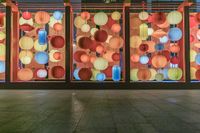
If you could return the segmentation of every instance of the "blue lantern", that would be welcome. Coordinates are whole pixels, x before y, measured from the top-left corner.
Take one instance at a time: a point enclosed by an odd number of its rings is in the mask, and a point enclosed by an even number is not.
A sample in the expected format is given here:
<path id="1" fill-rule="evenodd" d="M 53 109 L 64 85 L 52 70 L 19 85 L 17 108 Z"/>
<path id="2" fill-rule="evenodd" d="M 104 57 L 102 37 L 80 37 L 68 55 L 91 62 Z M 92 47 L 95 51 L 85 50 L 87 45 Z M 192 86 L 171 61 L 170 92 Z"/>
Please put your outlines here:
<path id="1" fill-rule="evenodd" d="M 112 68 L 112 77 L 113 81 L 120 81 L 121 79 L 121 67 L 118 65 L 114 65 Z"/>
<path id="2" fill-rule="evenodd" d="M 53 17 L 57 20 L 61 20 L 63 17 L 63 16 L 62 12 L 58 11 L 56 11 L 53 13 Z"/>
<path id="3" fill-rule="evenodd" d="M 156 44 L 155 47 L 156 51 L 160 51 L 164 49 L 164 45 L 160 43 L 158 44 Z"/>
<path id="4" fill-rule="evenodd" d="M 149 61 L 149 57 L 145 55 L 143 55 L 139 58 L 141 59 L 139 60 L 141 64 L 147 64 Z"/>
<path id="5" fill-rule="evenodd" d="M 73 75 L 76 80 L 80 80 L 80 76 L 79 78 L 78 73 L 80 69 L 79 70 L 78 68 L 74 70 Z"/>
<path id="6" fill-rule="evenodd" d="M 96 76 L 96 80 L 99 81 L 104 81 L 106 79 L 106 75 L 103 73 L 98 73 Z"/>
<path id="7" fill-rule="evenodd" d="M 171 41 L 177 41 L 181 39 L 182 37 L 182 33 L 181 29 L 180 29 L 176 27 L 172 28 L 170 28 L 168 35 Z"/>
<path id="8" fill-rule="evenodd" d="M 160 38 L 159 37 L 160 43 L 164 43 L 163 44 L 168 42 L 168 37 L 166 36 L 164 36 Z"/>
<path id="9" fill-rule="evenodd" d="M 5 71 L 5 62 L 4 61 L 0 61 L 0 73 L 4 73 Z"/>
<path id="10" fill-rule="evenodd" d="M 195 60 L 196 64 L 200 65 L 200 53 L 196 55 Z"/>
<path id="11" fill-rule="evenodd" d="M 47 34 L 46 30 L 42 29 L 40 31 L 39 29 L 38 36 L 38 43 L 41 45 L 45 45 L 47 42 Z"/>
<path id="12" fill-rule="evenodd" d="M 44 52 L 37 52 L 35 55 L 35 61 L 39 64 L 47 64 L 49 59 L 48 53 Z"/>

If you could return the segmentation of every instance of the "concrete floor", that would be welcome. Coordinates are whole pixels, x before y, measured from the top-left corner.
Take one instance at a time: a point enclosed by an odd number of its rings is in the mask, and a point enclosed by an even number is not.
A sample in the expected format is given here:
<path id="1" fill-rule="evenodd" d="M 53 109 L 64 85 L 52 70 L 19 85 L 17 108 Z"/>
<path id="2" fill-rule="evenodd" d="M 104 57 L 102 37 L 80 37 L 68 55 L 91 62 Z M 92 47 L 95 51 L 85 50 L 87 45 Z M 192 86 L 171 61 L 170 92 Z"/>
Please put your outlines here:
<path id="1" fill-rule="evenodd" d="M 170 91 L 160 91 L 156 90 L 150 91 L 101 91 L 103 90 L 95 91 L 40 91 L 34 90 L 28 91 L 7 90 L 9 91 L 1 90 L 0 93 L 0 133 L 200 133 L 200 91 L 180 91 L 176 90 Z"/>

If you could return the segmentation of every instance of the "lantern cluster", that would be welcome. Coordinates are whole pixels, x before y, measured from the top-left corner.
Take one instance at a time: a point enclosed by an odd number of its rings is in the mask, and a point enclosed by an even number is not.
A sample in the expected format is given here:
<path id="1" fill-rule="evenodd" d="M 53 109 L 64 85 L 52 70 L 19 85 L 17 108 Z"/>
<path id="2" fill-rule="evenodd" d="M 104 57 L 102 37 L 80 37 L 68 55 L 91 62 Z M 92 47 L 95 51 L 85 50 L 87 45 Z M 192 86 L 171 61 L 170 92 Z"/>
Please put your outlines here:
<path id="1" fill-rule="evenodd" d="M 181 51 L 184 43 L 181 43 L 182 35 L 183 34 L 181 29 L 182 23 L 182 13 L 177 11 L 172 11 L 168 13 L 159 12 L 151 13 L 145 12 L 147 11 L 143 11 L 139 13 L 132 13 L 130 20 L 130 51 L 131 55 L 130 59 L 131 65 L 130 77 L 132 81 L 156 81 L 160 82 L 163 81 L 172 80 L 177 81 L 182 80 L 183 76 L 183 57 Z"/>
<path id="2" fill-rule="evenodd" d="M 124 41 L 122 37 L 121 18 L 122 18 L 121 13 L 117 11 L 110 13 L 106 13 L 102 12 L 92 13 L 85 11 L 75 15 L 74 22 L 75 30 L 74 28 L 75 34 L 73 49 L 73 65 L 74 67 L 73 72 L 73 76 L 75 80 L 87 81 L 91 80 L 100 81 L 110 80 L 115 81 L 122 81 L 122 67 L 123 57 L 122 59 Z"/>
<path id="3" fill-rule="evenodd" d="M 18 56 L 19 60 L 19 67 L 17 71 L 17 80 L 24 81 L 37 80 L 60 79 L 64 78 L 65 72 L 64 66 L 65 66 L 64 56 L 65 48 L 64 30 L 63 25 L 64 25 L 63 18 L 63 13 L 59 11 L 55 11 L 54 13 L 49 13 L 45 11 L 31 12 L 26 11 L 21 14 L 19 21 L 19 27 L 21 32 L 19 42 L 19 52 Z"/>
<path id="4" fill-rule="evenodd" d="M 6 48 L 5 41 L 6 43 L 6 36 L 5 32 L 6 32 L 5 24 L 6 26 L 5 21 L 5 13 L 1 12 L 0 13 L 0 81 L 3 80 L 5 80 L 5 69 L 6 71 L 5 64 Z"/>

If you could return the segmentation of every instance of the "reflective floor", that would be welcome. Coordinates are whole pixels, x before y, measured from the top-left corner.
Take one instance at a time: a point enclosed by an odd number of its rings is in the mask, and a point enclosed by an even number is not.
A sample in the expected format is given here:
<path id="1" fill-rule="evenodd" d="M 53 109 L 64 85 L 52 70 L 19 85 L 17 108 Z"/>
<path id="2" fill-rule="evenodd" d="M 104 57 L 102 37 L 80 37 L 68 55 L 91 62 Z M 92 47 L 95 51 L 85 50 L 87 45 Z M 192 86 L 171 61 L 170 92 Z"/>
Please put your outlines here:
<path id="1" fill-rule="evenodd" d="M 44 90 L 39 91 L 35 90 L 27 91 L 22 90 L 20 91 L 12 90 L 6 91 L 2 90 L 0 93 L 0 133 L 200 133 L 200 91 L 180 91 L 176 90 L 170 91 L 161 91 L 155 90 L 147 91 L 141 90 L 143 91 L 101 91 L 103 90 L 95 91 L 42 91 Z"/>

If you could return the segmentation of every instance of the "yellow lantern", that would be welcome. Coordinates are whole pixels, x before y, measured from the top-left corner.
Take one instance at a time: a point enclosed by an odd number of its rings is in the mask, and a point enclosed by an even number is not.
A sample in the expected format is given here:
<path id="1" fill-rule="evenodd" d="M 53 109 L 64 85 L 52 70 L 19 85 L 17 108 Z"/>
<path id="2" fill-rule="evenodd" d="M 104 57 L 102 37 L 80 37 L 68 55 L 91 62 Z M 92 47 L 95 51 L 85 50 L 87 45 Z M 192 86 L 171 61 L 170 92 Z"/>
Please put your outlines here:
<path id="1" fill-rule="evenodd" d="M 117 11 L 115 11 L 111 14 L 111 18 L 114 20 L 118 21 L 121 17 L 121 13 Z"/>
<path id="2" fill-rule="evenodd" d="M 100 70 L 92 69 L 92 75 L 91 80 L 96 80 L 96 78 L 97 74 L 101 73 Z"/>
<path id="3" fill-rule="evenodd" d="M 130 74 L 130 79 L 133 81 L 138 81 L 138 75 L 137 77 L 138 69 L 131 69 Z"/>
<path id="4" fill-rule="evenodd" d="M 195 76 L 197 69 L 195 67 L 191 67 L 190 72 L 191 78 L 192 80 L 196 79 L 196 74 Z"/>
<path id="5" fill-rule="evenodd" d="M 45 51 L 47 48 L 47 44 L 41 45 L 39 44 L 38 39 L 34 42 L 34 49 L 37 51 Z"/>
<path id="6" fill-rule="evenodd" d="M 20 38 L 19 43 L 20 48 L 25 50 L 29 50 L 33 48 L 34 44 L 34 42 L 32 38 L 31 37 L 23 36 L 24 37 Z"/>
<path id="7" fill-rule="evenodd" d="M 174 80 L 180 80 L 181 79 L 183 74 L 182 69 L 178 68 L 170 68 L 168 71 L 168 75 L 169 79 Z"/>
<path id="8" fill-rule="evenodd" d="M 100 26 L 104 25 L 108 22 L 108 18 L 107 14 L 103 12 L 98 12 L 100 13 L 96 13 L 94 16 L 94 22 L 95 24 Z"/>
<path id="9" fill-rule="evenodd" d="M 20 17 L 19 21 L 19 25 L 28 24 L 32 26 L 33 26 L 33 19 L 32 18 L 28 20 L 27 20 L 22 17 Z"/>
<path id="10" fill-rule="evenodd" d="M 191 49 L 190 52 L 190 62 L 194 62 L 195 60 L 195 58 L 197 54 L 197 52 Z"/>
<path id="11" fill-rule="evenodd" d="M 130 41 L 130 47 L 133 48 L 138 48 L 142 42 L 141 38 L 138 36 L 131 36 Z"/>
<path id="12" fill-rule="evenodd" d="M 108 66 L 108 61 L 105 59 L 101 57 L 98 58 L 97 57 L 93 64 L 95 69 L 100 70 L 105 70 Z"/>
<path id="13" fill-rule="evenodd" d="M 149 14 L 147 12 L 143 11 L 139 13 L 139 16 L 140 20 L 147 20 L 149 16 Z"/>
<path id="14" fill-rule="evenodd" d="M 151 73 L 151 78 L 148 80 L 155 80 L 155 75 L 156 77 L 157 71 L 155 69 L 151 68 L 152 69 L 149 69 Z"/>
<path id="15" fill-rule="evenodd" d="M 178 11 L 174 11 L 170 12 L 167 16 L 167 20 L 169 24 L 179 24 L 182 20 L 182 14 Z"/>
<path id="16" fill-rule="evenodd" d="M 58 23 L 62 24 L 62 21 L 61 20 L 57 20 L 52 16 L 51 15 L 50 19 L 49 23 L 48 23 L 51 28 L 53 28 L 54 24 Z"/>
<path id="17" fill-rule="evenodd" d="M 144 23 L 140 25 L 140 38 L 143 40 L 147 40 L 148 36 L 148 25 L 145 23 Z"/>
<path id="18" fill-rule="evenodd" d="M 33 53 L 30 51 L 21 51 L 19 55 L 19 58 L 22 63 L 26 65 L 31 63 L 33 57 Z"/>
<path id="19" fill-rule="evenodd" d="M 82 16 L 77 16 L 74 21 L 74 24 L 76 28 L 80 28 L 85 24 L 85 20 L 80 17 Z"/>
<path id="20" fill-rule="evenodd" d="M 90 25 L 86 24 L 83 24 L 81 28 L 81 31 L 84 32 L 89 32 L 90 30 Z"/>
<path id="21" fill-rule="evenodd" d="M 6 36 L 6 34 L 4 32 L 0 31 L 0 40 L 4 40 Z"/>

